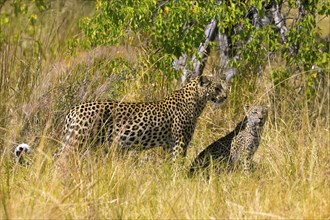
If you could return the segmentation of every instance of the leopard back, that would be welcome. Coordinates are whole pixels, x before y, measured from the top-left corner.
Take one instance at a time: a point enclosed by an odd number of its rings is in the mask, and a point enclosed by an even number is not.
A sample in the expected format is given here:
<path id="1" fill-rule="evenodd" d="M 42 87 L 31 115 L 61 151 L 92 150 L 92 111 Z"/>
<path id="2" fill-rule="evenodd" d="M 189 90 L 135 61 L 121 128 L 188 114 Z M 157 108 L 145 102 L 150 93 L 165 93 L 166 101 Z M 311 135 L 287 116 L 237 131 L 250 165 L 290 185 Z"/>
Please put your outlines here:
<path id="1" fill-rule="evenodd" d="M 118 147 L 126 149 L 145 149 L 160 146 L 170 150 L 175 157 L 180 154 L 184 156 L 195 129 L 198 118 L 205 107 L 207 102 L 211 101 L 217 104 L 223 102 L 227 97 L 224 83 L 216 81 L 204 76 L 197 77 L 181 89 L 174 92 L 168 97 L 158 101 L 152 102 L 129 102 L 107 101 L 99 101 L 80 104 L 72 109 L 66 118 L 65 129 L 65 139 L 60 152 L 71 146 L 78 146 L 85 143 L 98 142 L 118 143 Z"/>

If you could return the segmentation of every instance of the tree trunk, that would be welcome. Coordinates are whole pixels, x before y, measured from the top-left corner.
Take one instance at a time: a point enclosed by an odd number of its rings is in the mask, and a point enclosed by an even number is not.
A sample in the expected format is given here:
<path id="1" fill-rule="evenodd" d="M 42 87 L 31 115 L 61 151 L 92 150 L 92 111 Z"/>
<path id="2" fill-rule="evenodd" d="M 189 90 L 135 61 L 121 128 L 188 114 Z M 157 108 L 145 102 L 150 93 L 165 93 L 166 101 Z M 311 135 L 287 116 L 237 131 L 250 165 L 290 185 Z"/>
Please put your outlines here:
<path id="1" fill-rule="evenodd" d="M 233 49 L 233 45 L 230 44 L 231 40 L 229 34 L 230 32 L 237 33 L 242 28 L 239 24 L 233 31 L 227 31 L 224 33 L 220 32 L 217 27 L 219 21 L 214 19 L 206 26 L 205 33 L 206 37 L 204 43 L 201 43 L 198 50 L 197 57 L 195 55 L 191 60 L 184 54 L 177 59 L 173 63 L 174 68 L 178 70 L 182 70 L 183 74 L 181 80 L 181 84 L 184 85 L 185 81 L 190 80 L 202 74 L 210 52 L 210 44 L 218 35 L 219 55 L 219 69 L 216 74 L 221 77 L 225 76 L 227 83 L 237 74 L 237 68 L 231 66 L 229 61 L 234 61 L 239 58 L 236 51 Z M 279 33 L 282 40 L 285 44 L 287 29 L 284 17 L 280 11 L 281 7 L 275 0 L 271 0 L 269 3 L 264 5 L 265 15 L 261 18 L 256 7 L 251 8 L 248 13 L 247 16 L 255 28 L 261 28 L 266 25 L 273 23 L 279 29 Z M 242 42 L 243 44 L 247 42 Z"/>

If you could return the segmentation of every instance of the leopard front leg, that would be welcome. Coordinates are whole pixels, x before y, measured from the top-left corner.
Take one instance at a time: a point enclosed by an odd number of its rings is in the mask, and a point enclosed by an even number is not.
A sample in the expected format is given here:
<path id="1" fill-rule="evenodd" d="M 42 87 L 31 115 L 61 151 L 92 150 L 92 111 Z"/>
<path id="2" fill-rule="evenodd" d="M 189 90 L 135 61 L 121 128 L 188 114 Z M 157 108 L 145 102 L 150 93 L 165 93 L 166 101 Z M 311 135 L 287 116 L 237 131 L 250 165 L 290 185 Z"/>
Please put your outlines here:
<path id="1" fill-rule="evenodd" d="M 245 148 L 244 157 L 242 158 L 243 162 L 242 160 L 243 169 L 243 173 L 246 174 L 250 171 L 252 170 L 252 162 L 253 154 L 249 151 L 248 153 L 246 149 Z"/>
<path id="2" fill-rule="evenodd" d="M 177 161 L 180 158 L 181 159 L 185 158 L 187 150 L 187 146 L 188 144 L 182 139 L 184 138 L 180 138 L 175 141 L 175 145 L 172 150 L 173 160 L 173 161 Z"/>
<path id="3" fill-rule="evenodd" d="M 172 149 L 173 161 L 176 161 L 180 159 L 184 159 L 186 156 L 188 146 L 192 135 L 188 132 L 188 128 L 187 130 L 180 132 L 181 131 L 176 132 L 174 137 L 175 143 Z"/>
<path id="4" fill-rule="evenodd" d="M 188 146 L 193 134 L 195 126 L 195 123 L 191 123 L 191 118 L 185 117 L 185 115 L 177 114 L 175 117 L 171 126 L 171 138 L 172 146 L 170 147 L 172 152 L 173 160 L 174 161 L 178 161 L 179 158 L 184 159 L 186 155 Z"/>

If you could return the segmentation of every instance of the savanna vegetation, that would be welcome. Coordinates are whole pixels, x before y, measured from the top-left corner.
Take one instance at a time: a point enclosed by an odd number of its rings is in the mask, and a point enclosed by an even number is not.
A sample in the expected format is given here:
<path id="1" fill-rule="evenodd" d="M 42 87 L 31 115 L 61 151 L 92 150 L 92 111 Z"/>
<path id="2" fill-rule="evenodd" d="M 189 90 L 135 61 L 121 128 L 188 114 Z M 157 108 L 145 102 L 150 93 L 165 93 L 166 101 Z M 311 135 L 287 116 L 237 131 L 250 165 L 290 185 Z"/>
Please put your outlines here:
<path id="1" fill-rule="evenodd" d="M 265 13 L 263 1 L 229 1 L 223 4 L 212 1 L 161 1 L 149 0 L 127 1 L 91 1 L 75 0 L 61 1 L 33 0 L 1 0 L 0 5 L 0 219 L 81 218 L 206 219 L 238 218 L 259 219 L 299 218 L 312 219 L 326 219 L 330 218 L 329 77 L 329 21 L 330 7 L 328 1 L 280 1 L 285 17 L 288 31 L 284 42 L 273 24 L 256 29 L 244 16 L 254 5 L 260 17 Z M 169 164 L 163 157 L 161 148 L 130 155 L 104 154 L 102 145 L 67 159 L 65 166 L 57 166 L 51 156 L 62 143 L 62 129 L 64 118 L 71 107 L 83 101 L 102 99 L 112 99 L 130 101 L 151 101 L 160 99 L 180 87 L 182 72 L 173 68 L 173 62 L 182 55 L 194 57 L 201 42 L 205 39 L 204 32 L 206 26 L 213 18 L 217 19 L 220 32 L 231 34 L 236 58 L 228 64 L 238 70 L 232 79 L 227 101 L 219 106 L 208 105 L 200 118 L 182 168 Z M 219 175 L 214 172 L 207 178 L 201 175 L 189 179 L 186 174 L 190 163 L 201 150 L 233 129 L 244 115 L 243 107 L 247 105 L 263 104 L 270 108 L 259 148 L 255 156 L 256 170 L 246 175 L 236 172 Z M 21 142 L 29 143 L 34 153 L 28 156 L 30 166 L 22 166 L 13 161 L 13 149 Z M 219 45 L 213 42 L 203 75 L 219 75 Z M 244 28 L 237 34 L 232 32 L 238 24 Z"/>

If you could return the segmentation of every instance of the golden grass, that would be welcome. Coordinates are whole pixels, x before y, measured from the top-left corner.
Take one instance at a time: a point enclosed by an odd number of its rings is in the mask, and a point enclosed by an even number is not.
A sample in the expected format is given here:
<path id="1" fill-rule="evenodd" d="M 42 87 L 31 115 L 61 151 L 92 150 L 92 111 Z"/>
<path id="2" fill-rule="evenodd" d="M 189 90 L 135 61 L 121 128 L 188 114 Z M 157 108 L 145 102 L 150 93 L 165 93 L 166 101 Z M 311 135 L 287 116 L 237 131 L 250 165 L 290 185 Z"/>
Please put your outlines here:
<path id="1" fill-rule="evenodd" d="M 91 99 L 112 98 L 131 100 L 150 100 L 159 99 L 175 88 L 174 83 L 166 81 L 166 76 L 158 72 L 159 78 L 152 76 L 152 64 L 145 64 L 143 58 L 148 55 L 143 50 L 126 48 L 99 48 L 92 51 L 86 51 L 68 59 L 64 52 L 48 54 L 41 62 L 29 56 L 24 55 L 19 45 L 10 45 L 0 53 L 0 63 L 6 66 L 0 70 L 2 81 L 0 87 L 0 219 L 101 219 L 105 218 L 118 219 L 226 219 L 230 218 L 249 219 L 330 219 L 329 95 L 329 86 L 327 78 L 313 105 L 299 89 L 288 86 L 274 85 L 270 76 L 272 68 L 283 64 L 279 62 L 272 63 L 264 72 L 262 77 L 243 77 L 235 79 L 227 101 L 219 107 L 208 105 L 198 123 L 184 166 L 180 167 L 171 165 L 157 155 L 158 149 L 142 152 L 137 156 L 125 156 L 116 154 L 104 155 L 101 149 L 88 151 L 84 156 L 75 155 L 62 164 L 54 162 L 51 158 L 54 149 L 60 146 L 63 118 L 70 107 L 79 102 Z M 201 176 L 189 179 L 186 174 L 191 160 L 205 147 L 231 130 L 243 117 L 242 105 L 247 104 L 252 105 L 262 103 L 270 106 L 269 117 L 264 130 L 260 147 L 255 156 L 256 171 L 245 176 L 238 173 L 230 173 L 221 175 L 213 174 L 208 179 Z M 15 164 L 12 159 L 12 151 L 16 144 L 24 141 L 31 145 L 35 153 L 31 156 L 32 166 L 25 167 Z M 127 67 L 116 69 L 110 62 L 121 57 L 128 61 Z M 52 43 L 44 39 L 48 48 L 57 47 L 64 51 L 66 50 L 58 44 L 64 40 L 58 35 Z M 68 25 L 58 29 L 63 33 L 77 21 L 75 17 Z M 152 155 L 156 160 L 141 162 L 146 155 Z M 125 70 L 132 70 L 125 80 L 121 78 Z M 117 55 L 105 53 L 110 50 Z"/>
<path id="2" fill-rule="evenodd" d="M 329 157 L 328 140 L 328 130 L 317 128 L 310 131 L 306 130 L 296 132 L 290 135 L 286 135 L 286 131 L 276 131 L 268 122 L 260 149 L 255 157 L 259 168 L 253 173 L 243 177 L 240 173 L 232 173 L 219 176 L 214 174 L 208 179 L 198 176 L 191 179 L 186 177 L 186 169 L 176 169 L 164 162 L 155 163 L 151 162 L 140 163 L 135 159 L 124 157 L 116 157 L 102 158 L 102 152 L 90 152 L 91 155 L 77 161 L 70 160 L 64 170 L 55 164 L 41 152 L 37 152 L 32 166 L 27 168 L 15 165 L 9 164 L 9 159 L 2 158 L 1 177 L 1 192 L 2 218 L 158 218 L 167 219 L 178 218 L 194 218 L 198 219 L 217 218 L 329 218 L 329 172 L 328 161 Z M 195 145 L 191 148 L 203 147 Z M 194 139 L 199 139 L 197 134 Z"/>

